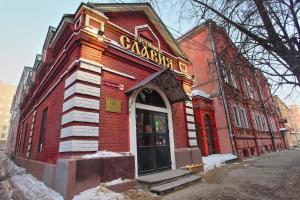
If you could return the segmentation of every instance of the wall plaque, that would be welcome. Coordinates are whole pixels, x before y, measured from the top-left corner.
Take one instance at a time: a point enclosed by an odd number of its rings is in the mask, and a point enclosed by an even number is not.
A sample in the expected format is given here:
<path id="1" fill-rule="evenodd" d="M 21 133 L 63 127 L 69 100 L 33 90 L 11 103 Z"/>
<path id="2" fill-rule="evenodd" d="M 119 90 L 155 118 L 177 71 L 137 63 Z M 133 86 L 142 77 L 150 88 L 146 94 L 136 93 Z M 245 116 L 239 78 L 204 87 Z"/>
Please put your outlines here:
<path id="1" fill-rule="evenodd" d="M 111 112 L 121 113 L 121 100 L 119 99 L 108 97 L 106 97 L 106 111 Z"/>

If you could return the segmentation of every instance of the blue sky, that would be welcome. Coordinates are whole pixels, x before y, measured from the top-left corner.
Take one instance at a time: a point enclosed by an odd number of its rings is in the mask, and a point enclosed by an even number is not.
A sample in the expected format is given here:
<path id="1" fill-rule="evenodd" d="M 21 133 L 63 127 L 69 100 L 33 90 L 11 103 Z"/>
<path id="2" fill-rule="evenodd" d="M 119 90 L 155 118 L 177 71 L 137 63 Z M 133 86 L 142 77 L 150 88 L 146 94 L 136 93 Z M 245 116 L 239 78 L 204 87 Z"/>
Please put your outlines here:
<path id="1" fill-rule="evenodd" d="M 40 53 L 49 26 L 57 26 L 63 14 L 68 13 L 74 13 L 82 0 L 24 0 L 18 1 L 0 0 L 0 22 L 1 26 L 0 31 L 0 58 L 1 62 L 0 69 L 0 79 L 6 83 L 17 85 L 21 75 L 24 66 L 32 66 L 35 58 L 35 54 Z M 167 26 L 171 27 L 181 33 L 184 33 L 196 24 L 190 20 L 184 21 L 179 25 L 177 16 L 179 9 L 174 6 L 169 6 L 157 11 L 159 15 Z M 288 104 L 297 103 L 300 107 L 300 90 L 298 89 L 291 97 L 285 100 Z M 286 87 L 277 92 L 282 99 L 287 95 L 290 87 Z M 180 35 L 171 30 L 177 38 Z M 98 2 L 111 2 L 108 0 L 106 1 L 95 1 Z"/>

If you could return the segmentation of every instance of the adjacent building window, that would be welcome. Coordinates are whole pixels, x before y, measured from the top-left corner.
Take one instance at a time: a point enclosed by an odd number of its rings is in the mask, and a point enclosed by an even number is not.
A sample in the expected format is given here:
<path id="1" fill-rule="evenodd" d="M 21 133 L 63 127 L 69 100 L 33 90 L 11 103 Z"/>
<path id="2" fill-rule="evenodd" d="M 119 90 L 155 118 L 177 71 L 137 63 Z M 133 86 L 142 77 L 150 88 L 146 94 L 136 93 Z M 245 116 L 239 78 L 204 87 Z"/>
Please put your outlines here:
<path id="1" fill-rule="evenodd" d="M 239 110 L 237 106 L 233 106 L 234 116 L 235 122 L 237 127 L 241 127 L 241 123 L 240 119 Z"/>
<path id="2" fill-rule="evenodd" d="M 235 75 L 229 70 L 227 70 L 223 68 L 222 72 L 223 74 L 224 81 L 228 84 L 238 89 L 237 81 Z"/>
<path id="3" fill-rule="evenodd" d="M 253 112 L 252 116 L 253 115 L 254 128 L 257 130 L 262 131 L 268 131 L 268 128 L 266 118 L 264 115 L 258 112 Z"/>
<path id="4" fill-rule="evenodd" d="M 241 106 L 233 106 L 234 115 L 235 123 L 237 127 L 249 128 L 249 125 L 247 115 L 245 110 L 246 109 Z"/>
<path id="5" fill-rule="evenodd" d="M 249 127 L 247 116 L 244 108 L 240 108 L 239 112 L 240 110 L 240 115 L 241 119 L 242 127 L 246 128 L 250 128 Z"/>
<path id="6" fill-rule="evenodd" d="M 45 131 L 47 116 L 48 108 L 47 108 L 43 110 L 42 117 L 41 125 L 40 130 L 39 140 L 38 151 L 41 152 L 42 152 L 44 147 Z"/>
<path id="7" fill-rule="evenodd" d="M 272 133 L 273 132 L 277 132 L 277 130 L 274 119 L 273 117 L 269 117 L 269 119 Z"/>

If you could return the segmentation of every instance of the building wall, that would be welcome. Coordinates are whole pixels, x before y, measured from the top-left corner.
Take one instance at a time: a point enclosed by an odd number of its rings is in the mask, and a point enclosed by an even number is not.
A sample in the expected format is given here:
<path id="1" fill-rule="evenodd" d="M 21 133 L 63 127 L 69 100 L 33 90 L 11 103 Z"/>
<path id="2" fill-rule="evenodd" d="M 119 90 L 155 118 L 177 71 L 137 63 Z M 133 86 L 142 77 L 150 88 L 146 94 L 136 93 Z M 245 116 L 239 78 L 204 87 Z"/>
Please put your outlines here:
<path id="1" fill-rule="evenodd" d="M 274 110 L 270 90 L 266 79 L 260 72 L 256 71 L 246 59 L 238 55 L 237 50 L 224 30 L 220 28 L 213 22 L 208 22 L 195 28 L 184 36 L 178 40 L 191 61 L 195 74 L 195 83 L 192 89 L 204 91 L 209 97 L 214 99 L 214 104 L 216 116 L 216 124 L 218 133 L 220 140 L 220 146 L 221 152 L 227 152 L 230 148 L 230 125 L 232 129 L 235 147 L 238 155 L 241 158 L 270 151 L 275 148 L 280 149 L 284 149 L 284 144 L 279 132 L 279 127 L 278 118 Z M 264 118 L 264 128 L 257 128 L 253 114 L 259 115 L 260 124 Z M 227 123 L 226 114 L 226 106 L 228 110 L 229 124 Z M 235 113 L 234 107 L 245 114 Z M 243 122 L 242 115 L 247 119 Z"/>
<path id="2" fill-rule="evenodd" d="M 118 152 L 130 152 L 129 107 L 129 96 L 126 91 L 150 75 L 162 69 L 162 67 L 146 59 L 133 54 L 127 50 L 121 49 L 119 42 L 120 35 L 126 35 L 132 38 L 134 34 L 135 25 L 148 23 L 152 34 L 156 34 L 160 41 L 161 53 L 172 59 L 176 77 L 188 94 L 191 92 L 192 79 L 184 73 L 179 65 L 188 63 L 185 59 L 176 57 L 168 44 L 145 16 L 137 17 L 134 13 L 130 19 L 134 22 L 123 24 L 123 13 L 115 14 L 108 12 L 107 16 L 112 16 L 112 21 L 107 24 L 107 18 L 85 6 L 78 10 L 75 18 L 67 17 L 63 18 L 57 33 L 53 36 L 50 29 L 45 41 L 41 65 L 34 73 L 34 78 L 25 94 L 21 108 L 20 120 L 17 143 L 17 155 L 21 157 L 54 164 L 60 158 L 85 154 L 94 152 L 98 150 L 108 150 Z M 188 133 L 190 129 L 187 120 L 186 106 L 184 102 L 180 102 L 172 104 L 172 111 L 175 149 L 192 147 Z M 107 98 L 114 98 L 121 101 L 121 109 L 120 113 L 106 111 L 106 105 Z M 48 107 L 44 136 L 44 143 L 42 151 L 39 151 L 39 146 L 43 111 Z M 104 36 L 100 37 L 96 32 L 105 26 Z M 99 23 L 95 25 L 90 24 L 89 18 Z M 121 86 L 119 87 L 111 87 L 108 82 Z M 90 101 L 97 102 L 97 105 L 91 105 Z M 77 129 L 84 127 L 84 131 Z M 119 29 L 121 27 L 127 30 Z"/>
<path id="3" fill-rule="evenodd" d="M 298 138 L 300 138 L 299 135 L 300 137 L 300 113 L 299 109 L 297 105 L 293 105 L 289 106 L 289 116 L 288 120 L 290 120 L 290 124 L 292 128 L 293 128 L 296 133 Z"/>
<path id="4" fill-rule="evenodd" d="M 4 83 L 5 82 L 0 81 L 0 126 L 0 148 L 3 148 L 6 141 L 9 128 L 10 116 L 10 111 L 14 95 L 15 95 L 16 90 L 16 86 Z"/>

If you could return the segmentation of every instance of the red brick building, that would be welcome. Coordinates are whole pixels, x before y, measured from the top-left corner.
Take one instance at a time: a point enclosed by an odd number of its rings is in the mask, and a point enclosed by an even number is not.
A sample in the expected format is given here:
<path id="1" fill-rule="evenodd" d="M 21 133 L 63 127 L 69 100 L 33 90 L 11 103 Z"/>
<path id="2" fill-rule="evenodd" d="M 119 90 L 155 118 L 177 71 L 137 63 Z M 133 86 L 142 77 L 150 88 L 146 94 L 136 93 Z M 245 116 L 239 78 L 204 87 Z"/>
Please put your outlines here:
<path id="1" fill-rule="evenodd" d="M 178 40 L 183 49 L 192 63 L 192 67 L 195 78 L 193 89 L 194 96 L 193 101 L 197 131 L 200 143 L 200 147 L 203 155 L 207 155 L 215 153 L 223 153 L 236 152 L 240 158 L 251 156 L 274 150 L 280 150 L 284 148 L 284 144 L 279 129 L 278 118 L 274 110 L 272 98 L 269 98 L 271 94 L 268 82 L 261 72 L 257 70 L 243 57 L 239 55 L 234 45 L 224 30 L 211 21 L 209 21 L 197 27 L 187 33 Z"/>
<path id="2" fill-rule="evenodd" d="M 152 8 L 147 4 L 82 4 L 74 14 L 64 15 L 57 28 L 50 27 L 43 46 L 42 59 L 34 64 L 33 75 L 29 88 L 23 98 L 18 133 L 16 153 L 17 157 L 56 165 L 59 159 L 74 158 L 79 155 L 105 150 L 116 152 L 130 152 L 135 158 L 135 174 L 137 175 L 169 169 L 173 169 L 190 164 L 201 162 L 201 154 L 197 144 L 192 105 L 187 94 L 191 94 L 192 79 L 188 61 L 181 48 L 166 28 Z"/>

